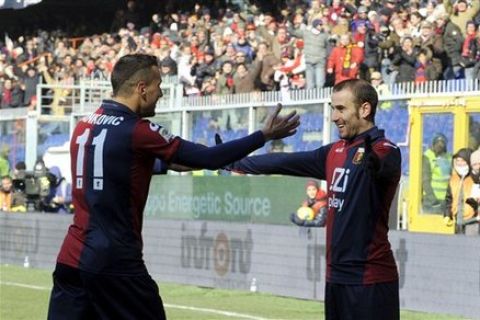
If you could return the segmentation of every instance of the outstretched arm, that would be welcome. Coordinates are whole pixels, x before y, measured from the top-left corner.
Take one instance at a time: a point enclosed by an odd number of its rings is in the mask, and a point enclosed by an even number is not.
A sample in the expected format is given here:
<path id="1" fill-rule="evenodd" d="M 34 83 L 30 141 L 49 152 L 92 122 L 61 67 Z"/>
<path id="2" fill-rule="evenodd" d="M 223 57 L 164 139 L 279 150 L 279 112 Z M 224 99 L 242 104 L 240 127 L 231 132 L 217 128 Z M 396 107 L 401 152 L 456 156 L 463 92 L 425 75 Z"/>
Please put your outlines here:
<path id="1" fill-rule="evenodd" d="M 321 179 L 325 179 L 325 165 L 327 150 L 328 146 L 311 151 L 290 153 L 275 153 L 248 157 L 235 162 L 227 168 L 230 170 L 243 173 L 256 174 L 281 174 L 294 176 L 311 177 Z"/>
<path id="2" fill-rule="evenodd" d="M 298 115 L 294 111 L 283 117 L 278 115 L 283 107 L 279 103 L 274 112 L 268 119 L 263 129 L 243 138 L 231 141 L 227 143 L 217 145 L 213 147 L 207 147 L 184 140 L 181 140 L 179 148 L 177 153 L 171 161 L 173 163 L 184 166 L 196 168 L 203 168 L 213 170 L 221 168 L 226 165 L 244 157 L 253 151 L 263 146 L 266 141 L 287 137 L 296 133 L 296 129 L 300 124 Z"/>

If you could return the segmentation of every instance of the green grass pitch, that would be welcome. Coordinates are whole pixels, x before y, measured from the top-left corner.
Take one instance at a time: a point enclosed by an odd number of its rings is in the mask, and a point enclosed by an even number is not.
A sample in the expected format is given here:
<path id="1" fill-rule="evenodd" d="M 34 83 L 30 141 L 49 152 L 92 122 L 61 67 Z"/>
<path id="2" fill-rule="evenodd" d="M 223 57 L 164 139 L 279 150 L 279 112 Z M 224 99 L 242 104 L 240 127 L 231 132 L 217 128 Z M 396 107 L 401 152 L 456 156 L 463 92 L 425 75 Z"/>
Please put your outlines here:
<path id="1" fill-rule="evenodd" d="M 159 283 L 160 291 L 165 307 L 168 319 L 193 320 L 239 319 L 262 320 L 284 319 L 297 320 L 323 319 L 324 306 L 322 302 L 295 299 L 275 296 L 268 294 L 204 288 L 166 283 Z M 36 269 L 27 269 L 22 267 L 7 265 L 0 265 L 0 320 L 27 320 L 46 319 L 51 284 L 51 271 Z M 421 313 L 401 310 L 401 320 L 439 320 L 462 319 L 454 316 Z"/>

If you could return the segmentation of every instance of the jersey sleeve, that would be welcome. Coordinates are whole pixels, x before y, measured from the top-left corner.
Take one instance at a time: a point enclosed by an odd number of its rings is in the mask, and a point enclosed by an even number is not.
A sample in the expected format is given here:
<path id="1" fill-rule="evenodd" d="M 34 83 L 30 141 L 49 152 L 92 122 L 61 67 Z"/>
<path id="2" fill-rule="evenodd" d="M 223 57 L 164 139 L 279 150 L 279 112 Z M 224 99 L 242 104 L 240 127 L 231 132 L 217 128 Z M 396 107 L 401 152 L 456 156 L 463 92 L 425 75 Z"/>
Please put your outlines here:
<path id="1" fill-rule="evenodd" d="M 180 138 L 172 134 L 165 128 L 148 120 L 140 120 L 135 127 L 133 135 L 133 148 L 152 155 L 168 163 L 177 151 L 180 144 Z"/>
<path id="2" fill-rule="evenodd" d="M 232 171 L 251 174 L 280 174 L 305 177 L 312 177 L 320 179 L 325 179 L 326 175 L 325 171 L 327 155 L 332 145 L 328 145 L 312 151 L 289 153 L 274 153 L 249 157 L 233 163 L 230 167 Z"/>
<path id="3" fill-rule="evenodd" d="M 213 170 L 219 169 L 233 162 L 246 156 L 250 153 L 264 145 L 265 141 L 264 135 L 260 130 L 247 136 L 224 143 L 209 147 L 193 143 L 186 140 L 180 140 L 180 146 L 173 160 L 174 163 L 195 168 L 203 168 Z"/>

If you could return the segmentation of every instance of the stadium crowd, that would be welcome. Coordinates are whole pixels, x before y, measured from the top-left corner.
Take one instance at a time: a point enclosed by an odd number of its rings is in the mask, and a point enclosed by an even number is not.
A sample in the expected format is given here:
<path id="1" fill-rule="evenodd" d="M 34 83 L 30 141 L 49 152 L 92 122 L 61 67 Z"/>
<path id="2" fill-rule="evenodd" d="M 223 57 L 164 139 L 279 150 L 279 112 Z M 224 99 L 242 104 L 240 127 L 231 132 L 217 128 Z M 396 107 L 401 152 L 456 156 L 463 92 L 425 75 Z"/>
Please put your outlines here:
<path id="1" fill-rule="evenodd" d="M 309 1 L 288 0 L 278 13 L 265 11 L 253 1 L 237 6 L 218 7 L 195 4 L 191 11 L 177 11 L 166 13 L 152 13 L 149 23 L 140 17 L 145 14 L 138 9 L 142 1 L 129 0 L 124 9 L 119 9 L 112 20 L 111 29 L 103 33 L 76 38 L 59 30 L 49 32 L 40 30 L 31 36 L 25 35 L 12 39 L 7 35 L 0 45 L 0 108 L 34 107 L 36 102 L 36 86 L 39 82 L 72 84 L 82 78 L 109 79 L 114 63 L 122 56 L 136 51 L 156 55 L 160 61 L 162 77 L 175 76 L 184 86 L 185 95 L 227 94 L 260 91 L 322 88 L 349 78 L 361 78 L 389 84 L 408 81 L 420 82 L 443 79 L 478 79 L 480 66 L 480 2 L 475 0 L 316 0 Z M 57 89 L 52 93 L 52 113 L 63 114 L 62 103 L 69 94 L 69 90 Z"/>

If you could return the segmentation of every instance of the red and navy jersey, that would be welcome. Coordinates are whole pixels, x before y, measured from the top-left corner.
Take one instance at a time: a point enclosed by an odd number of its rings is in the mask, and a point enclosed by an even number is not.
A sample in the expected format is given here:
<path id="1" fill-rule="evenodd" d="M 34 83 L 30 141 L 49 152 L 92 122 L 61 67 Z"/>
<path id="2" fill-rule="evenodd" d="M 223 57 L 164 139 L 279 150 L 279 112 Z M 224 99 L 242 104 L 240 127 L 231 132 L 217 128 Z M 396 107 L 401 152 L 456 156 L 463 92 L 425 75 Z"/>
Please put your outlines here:
<path id="1" fill-rule="evenodd" d="M 343 284 L 368 284 L 392 281 L 398 279 L 397 269 L 388 238 L 388 215 L 391 203 L 397 188 L 401 173 L 401 157 L 399 148 L 385 137 L 383 130 L 374 127 L 350 140 L 341 140 L 312 151 L 292 153 L 278 153 L 250 157 L 234 163 L 232 169 L 243 172 L 257 174 L 283 174 L 316 178 L 326 180 L 328 189 L 328 213 L 326 230 L 327 238 L 327 269 L 326 276 L 327 282 Z M 379 168 L 374 172 L 368 168 L 365 141 L 368 134 L 371 144 L 371 149 L 379 158 Z"/>
<path id="2" fill-rule="evenodd" d="M 265 142 L 263 134 L 259 131 L 240 139 L 209 148 L 173 136 L 164 128 L 140 117 L 127 107 L 114 101 L 106 100 L 96 112 L 80 120 L 73 133 L 70 144 L 73 198 L 75 212 L 73 223 L 69 228 L 56 262 L 89 272 L 111 274 L 140 274 L 146 272 L 142 254 L 143 243 L 141 234 L 143 219 L 143 212 L 149 192 L 149 186 L 156 158 L 166 163 L 174 163 L 195 168 L 217 169 L 227 164 L 244 157 L 254 150 L 263 146 Z"/>

